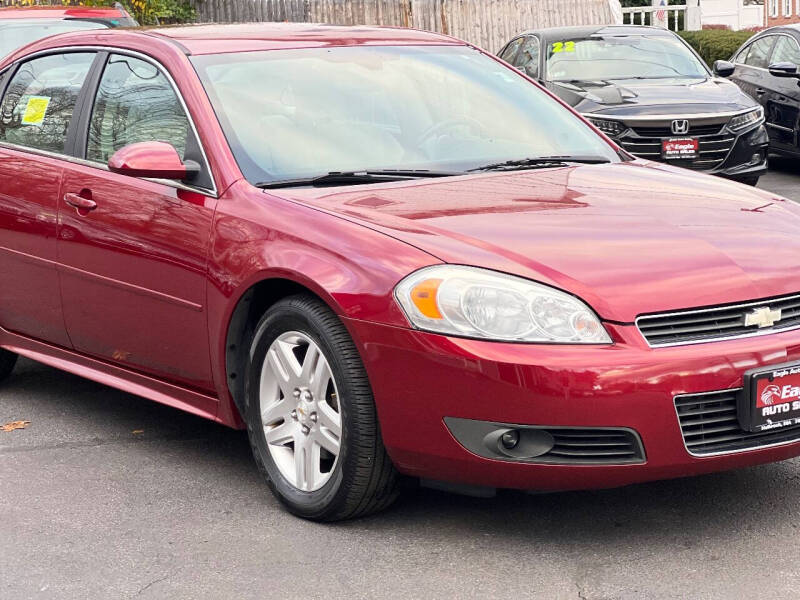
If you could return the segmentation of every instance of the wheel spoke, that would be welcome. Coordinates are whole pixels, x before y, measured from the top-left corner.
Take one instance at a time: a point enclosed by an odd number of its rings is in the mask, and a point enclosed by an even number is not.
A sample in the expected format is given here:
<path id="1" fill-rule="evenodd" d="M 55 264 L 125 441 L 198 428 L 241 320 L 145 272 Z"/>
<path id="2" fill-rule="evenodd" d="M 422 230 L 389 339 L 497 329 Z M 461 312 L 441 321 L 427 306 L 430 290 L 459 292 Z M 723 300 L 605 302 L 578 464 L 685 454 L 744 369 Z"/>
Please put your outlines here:
<path id="1" fill-rule="evenodd" d="M 299 376 L 302 381 L 307 384 L 312 380 L 314 372 L 318 365 L 325 362 L 325 360 L 316 344 L 309 344 L 307 348 L 306 353 L 303 360 L 302 369 Z"/>
<path id="2" fill-rule="evenodd" d="M 314 489 L 316 482 L 320 475 L 319 463 L 320 457 L 319 445 L 315 444 L 309 437 L 303 435 L 303 439 L 296 439 L 294 456 L 295 468 L 296 485 L 300 490 L 309 491 Z"/>
<path id="3" fill-rule="evenodd" d="M 309 386 L 310 390 L 318 402 L 324 402 L 326 397 L 328 386 L 332 378 L 332 374 L 328 363 L 322 355 L 317 362 L 312 374 Z"/>
<path id="4" fill-rule="evenodd" d="M 290 396 L 298 381 L 301 370 L 300 366 L 292 351 L 293 346 L 289 343 L 278 340 L 268 351 L 268 364 L 275 376 L 285 396 Z"/>
<path id="5" fill-rule="evenodd" d="M 304 489 L 310 490 L 315 488 L 321 475 L 320 468 L 320 448 L 318 444 L 312 443 L 310 439 L 305 448 L 305 460 L 306 488 Z"/>
<path id="6" fill-rule="evenodd" d="M 334 410 L 327 402 L 320 402 L 317 407 L 318 423 L 321 428 L 327 430 L 337 439 L 341 438 L 341 415 Z"/>
<path id="7" fill-rule="evenodd" d="M 262 424 L 265 426 L 273 425 L 278 421 L 282 419 L 288 420 L 289 417 L 293 408 L 292 403 L 285 397 L 262 409 Z"/>
<path id="8" fill-rule="evenodd" d="M 318 429 L 315 434 L 315 440 L 318 446 L 323 448 L 329 452 L 335 457 L 339 455 L 340 449 L 340 442 L 339 438 L 334 436 L 329 430 L 323 429 Z"/>
<path id="9" fill-rule="evenodd" d="M 296 424 L 292 421 L 285 421 L 284 423 L 265 431 L 266 442 L 271 445 L 283 446 L 293 441 L 297 431 Z"/>

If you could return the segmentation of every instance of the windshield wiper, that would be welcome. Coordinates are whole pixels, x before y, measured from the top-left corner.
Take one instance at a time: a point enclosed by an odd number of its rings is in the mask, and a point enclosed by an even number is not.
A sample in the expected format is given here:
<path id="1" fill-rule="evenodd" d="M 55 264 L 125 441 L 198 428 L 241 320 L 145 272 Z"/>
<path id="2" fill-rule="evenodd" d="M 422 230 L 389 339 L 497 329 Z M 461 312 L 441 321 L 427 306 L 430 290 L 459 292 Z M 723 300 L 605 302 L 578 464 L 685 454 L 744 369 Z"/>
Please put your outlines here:
<path id="1" fill-rule="evenodd" d="M 255 186 L 264 189 L 270 189 L 309 186 L 315 187 L 362 184 L 410 180 L 424 178 L 450 177 L 464 174 L 459 172 L 421 170 L 384 169 L 384 170 L 344 171 L 333 171 L 326 174 L 312 177 L 287 180 L 271 181 L 256 183 Z"/>
<path id="2" fill-rule="evenodd" d="M 468 172 L 499 170 L 516 170 L 532 168 L 545 168 L 567 166 L 570 164 L 602 164 L 612 162 L 606 157 L 589 155 L 585 156 L 566 156 L 533 157 L 488 164 L 468 170 Z"/>

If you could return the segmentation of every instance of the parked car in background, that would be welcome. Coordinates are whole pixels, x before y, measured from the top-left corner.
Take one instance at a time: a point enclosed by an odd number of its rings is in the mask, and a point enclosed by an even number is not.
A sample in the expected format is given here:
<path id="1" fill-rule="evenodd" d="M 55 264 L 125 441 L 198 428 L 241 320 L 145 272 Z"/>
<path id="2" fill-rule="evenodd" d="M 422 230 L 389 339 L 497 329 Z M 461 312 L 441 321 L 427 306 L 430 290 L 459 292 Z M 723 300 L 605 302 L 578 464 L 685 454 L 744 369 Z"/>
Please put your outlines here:
<path id="1" fill-rule="evenodd" d="M 777 461 L 800 455 L 800 404 L 777 396 L 769 386 L 800 387 L 800 206 L 763 191 L 665 164 L 633 158 L 524 75 L 477 48 L 445 36 L 412 30 L 289 24 L 251 24 L 69 33 L 41 40 L 0 63 L 0 380 L 9 377 L 19 354 L 233 427 L 247 428 L 256 462 L 276 496 L 295 514 L 318 520 L 346 519 L 382 509 L 396 497 L 400 472 L 434 486 L 476 493 L 501 488 L 552 490 L 610 487 Z"/>
<path id="2" fill-rule="evenodd" d="M 112 8 L 71 7 L 53 6 L 14 7 L 0 8 L 0 60 L 14 50 L 32 42 L 53 35 L 73 31 L 137 26 L 137 22 L 131 16 L 119 3 Z"/>
<path id="3" fill-rule="evenodd" d="M 800 154 L 800 126 L 798 122 L 800 115 L 800 89 L 796 76 L 800 58 L 800 25 L 788 25 L 768 29 L 754 36 L 735 53 L 732 59 L 735 69 L 730 77 L 739 87 L 758 101 L 764 108 L 766 124 L 769 135 L 769 148 L 771 152 L 795 156 Z"/>
<path id="4" fill-rule="evenodd" d="M 636 26 L 595 26 L 558 28 L 528 31 L 511 40 L 499 53 L 500 57 L 542 83 L 625 149 L 639 157 L 729 177 L 754 186 L 766 169 L 768 137 L 763 124 L 763 112 L 757 102 L 726 80 L 713 74 L 693 49 L 674 33 L 660 28 Z"/>

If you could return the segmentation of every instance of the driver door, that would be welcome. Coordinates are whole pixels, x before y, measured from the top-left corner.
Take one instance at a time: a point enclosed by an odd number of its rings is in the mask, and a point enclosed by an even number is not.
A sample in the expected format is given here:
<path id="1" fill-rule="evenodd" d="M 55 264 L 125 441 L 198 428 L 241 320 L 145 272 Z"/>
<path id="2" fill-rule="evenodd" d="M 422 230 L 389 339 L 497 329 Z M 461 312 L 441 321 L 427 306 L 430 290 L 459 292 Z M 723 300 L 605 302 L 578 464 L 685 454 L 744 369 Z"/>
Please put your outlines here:
<path id="1" fill-rule="evenodd" d="M 765 116 L 771 144 L 775 149 L 791 152 L 798 152 L 797 139 L 798 117 L 800 113 L 800 89 L 797 78 L 781 78 L 768 74 L 768 80 L 765 107 Z M 786 35 L 779 35 L 775 44 L 769 64 L 787 62 L 800 66 L 800 47 L 793 37 Z"/>
<path id="2" fill-rule="evenodd" d="M 212 389 L 206 309 L 206 262 L 215 203 L 210 176 L 191 123 L 171 81 L 161 68 L 137 57 L 115 54 L 108 57 L 82 140 L 86 164 L 71 164 L 65 170 L 60 196 L 58 234 L 58 252 L 63 269 L 61 281 L 65 321 L 70 338 L 78 351 L 180 384 L 206 390 Z M 141 179 L 112 173 L 104 168 L 113 153 L 126 145 L 148 141 L 163 141 L 172 144 L 183 158 L 197 161 L 203 168 L 196 191 L 168 182 Z M 68 199 L 78 196 L 91 208 L 76 208 Z M 198 186 L 207 181 L 208 191 Z"/>

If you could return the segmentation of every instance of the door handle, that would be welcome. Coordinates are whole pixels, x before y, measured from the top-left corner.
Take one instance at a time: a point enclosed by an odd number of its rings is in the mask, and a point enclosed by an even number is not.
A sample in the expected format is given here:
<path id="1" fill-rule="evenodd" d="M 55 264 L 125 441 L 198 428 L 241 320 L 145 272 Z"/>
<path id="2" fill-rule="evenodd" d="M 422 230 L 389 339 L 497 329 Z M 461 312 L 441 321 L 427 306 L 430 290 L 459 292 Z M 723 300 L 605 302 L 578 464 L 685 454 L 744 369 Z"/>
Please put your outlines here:
<path id="1" fill-rule="evenodd" d="M 64 194 L 64 201 L 71 206 L 75 207 L 80 211 L 90 211 L 97 208 L 97 204 L 91 197 L 91 192 L 84 191 L 79 194 L 71 193 Z"/>
<path id="2" fill-rule="evenodd" d="M 755 91 L 757 95 L 762 95 L 766 93 L 766 90 L 762 88 L 756 88 L 756 90 Z"/>

